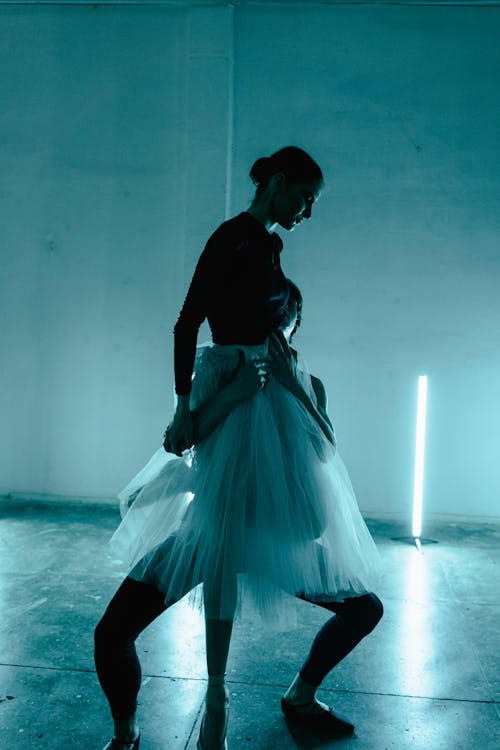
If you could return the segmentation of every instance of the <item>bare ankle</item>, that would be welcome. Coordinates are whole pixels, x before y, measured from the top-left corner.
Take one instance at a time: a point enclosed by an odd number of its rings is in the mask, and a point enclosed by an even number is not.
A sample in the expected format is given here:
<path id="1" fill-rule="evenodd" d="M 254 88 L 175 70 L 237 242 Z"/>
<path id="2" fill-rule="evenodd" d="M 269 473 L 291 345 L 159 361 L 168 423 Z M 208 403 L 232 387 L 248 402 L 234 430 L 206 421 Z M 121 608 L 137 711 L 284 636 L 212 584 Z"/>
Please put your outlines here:
<path id="1" fill-rule="evenodd" d="M 123 742 L 134 742 L 137 738 L 139 734 L 139 725 L 136 712 L 129 717 L 124 719 L 114 719 L 114 735 L 116 740 Z"/>

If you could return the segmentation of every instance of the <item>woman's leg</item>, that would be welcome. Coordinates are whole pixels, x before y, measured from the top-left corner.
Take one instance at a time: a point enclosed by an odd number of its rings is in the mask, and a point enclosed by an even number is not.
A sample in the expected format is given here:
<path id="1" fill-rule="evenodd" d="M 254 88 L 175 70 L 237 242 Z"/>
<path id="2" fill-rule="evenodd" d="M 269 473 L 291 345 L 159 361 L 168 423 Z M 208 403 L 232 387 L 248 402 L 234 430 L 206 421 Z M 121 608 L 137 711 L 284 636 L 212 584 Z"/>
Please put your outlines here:
<path id="1" fill-rule="evenodd" d="M 165 604 L 165 595 L 153 585 L 127 577 L 116 592 L 95 630 L 95 660 L 98 678 L 109 703 L 115 727 L 115 739 L 124 742 L 131 742 L 138 734 L 138 723 L 136 718 L 137 698 L 141 682 L 141 669 L 135 647 L 135 640 L 149 624 L 185 594 L 188 589 L 175 599 L 170 600 Z M 176 541 L 173 535 L 157 548 L 163 560 Z M 188 575 L 186 580 L 193 581 Z"/>
<path id="2" fill-rule="evenodd" d="M 336 613 L 322 627 L 316 636 L 311 647 L 310 652 L 300 671 L 301 678 L 314 688 L 318 687 L 329 672 L 368 634 L 373 630 L 380 620 L 383 614 L 382 601 L 373 593 L 368 593 L 361 596 L 346 599 L 342 602 L 320 602 L 299 594 L 299 598 L 325 608 L 330 611 Z"/>
<path id="3" fill-rule="evenodd" d="M 354 726 L 349 722 L 334 714 L 328 706 L 315 699 L 316 690 L 330 671 L 369 633 L 373 630 L 383 615 L 382 601 L 373 593 L 368 593 L 361 596 L 346 599 L 342 602 L 324 602 L 299 594 L 299 598 L 325 608 L 335 613 L 322 627 L 314 639 L 308 656 L 299 672 L 283 697 L 287 704 L 292 705 L 294 714 L 298 713 L 304 717 L 326 718 L 332 727 L 341 732 L 353 732 Z"/>
<path id="4" fill-rule="evenodd" d="M 140 732 L 136 716 L 137 698 L 141 682 L 141 669 L 135 647 L 135 640 L 144 629 L 166 609 L 162 593 L 152 586 L 127 577 L 116 592 L 95 630 L 95 646 L 94 655 L 97 673 L 102 688 L 108 700 L 114 722 L 115 739 L 124 742 L 133 742 Z"/>
<path id="5" fill-rule="evenodd" d="M 209 678 L 214 678 L 225 675 L 228 655 L 233 625 L 233 620 L 226 619 L 222 620 L 205 617 L 207 670 Z"/>
<path id="6" fill-rule="evenodd" d="M 198 744 L 199 750 L 210 750 L 224 747 L 227 729 L 229 694 L 225 686 L 225 678 L 227 661 L 233 625 L 233 619 L 219 619 L 217 615 L 219 611 L 220 595 L 204 584 L 205 623 L 206 633 L 206 652 L 208 679 L 208 685 L 206 697 L 206 709 L 202 722 Z M 237 590 L 237 580 L 236 575 L 226 583 L 224 610 L 226 614 L 234 614 L 236 606 Z"/>

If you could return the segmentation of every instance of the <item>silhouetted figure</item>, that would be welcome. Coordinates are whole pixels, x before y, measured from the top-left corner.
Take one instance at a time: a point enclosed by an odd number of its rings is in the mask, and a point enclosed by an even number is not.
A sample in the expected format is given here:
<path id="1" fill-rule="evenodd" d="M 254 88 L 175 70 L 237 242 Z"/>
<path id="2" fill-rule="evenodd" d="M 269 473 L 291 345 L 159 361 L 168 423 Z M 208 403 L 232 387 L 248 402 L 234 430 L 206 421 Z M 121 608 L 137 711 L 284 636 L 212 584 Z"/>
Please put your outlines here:
<path id="1" fill-rule="evenodd" d="M 250 174 L 258 188 L 249 210 L 222 224 L 210 238 L 200 258 L 175 330 L 175 373 L 178 402 L 175 416 L 165 435 L 164 449 L 182 457 L 169 459 L 159 453 L 126 489 L 124 511 L 132 494 L 135 499 L 113 538 L 127 552 L 132 568 L 112 600 L 95 631 L 97 672 L 114 718 L 114 736 L 104 750 L 139 748 L 139 730 L 136 711 L 141 674 L 134 643 L 141 631 L 168 607 L 203 582 L 208 680 L 206 708 L 198 741 L 199 750 L 227 749 L 228 692 L 224 681 L 233 620 L 245 591 L 263 617 L 271 617 L 280 606 L 283 591 L 336 613 L 320 630 L 303 665 L 283 697 L 281 707 L 287 718 L 304 724 L 329 726 L 336 733 L 352 733 L 354 726 L 315 699 L 315 691 L 332 668 L 375 626 L 382 616 L 382 602 L 370 591 L 379 556 L 358 508 L 345 466 L 336 452 L 334 431 L 327 414 L 325 390 L 320 380 L 311 375 L 289 341 L 300 322 L 302 301 L 299 289 L 285 278 L 280 265 L 281 240 L 273 231 L 277 223 L 289 231 L 310 215 L 323 183 L 321 169 L 303 150 L 289 147 L 255 163 Z M 209 320 L 214 344 L 196 349 L 198 329 L 205 318 Z"/>

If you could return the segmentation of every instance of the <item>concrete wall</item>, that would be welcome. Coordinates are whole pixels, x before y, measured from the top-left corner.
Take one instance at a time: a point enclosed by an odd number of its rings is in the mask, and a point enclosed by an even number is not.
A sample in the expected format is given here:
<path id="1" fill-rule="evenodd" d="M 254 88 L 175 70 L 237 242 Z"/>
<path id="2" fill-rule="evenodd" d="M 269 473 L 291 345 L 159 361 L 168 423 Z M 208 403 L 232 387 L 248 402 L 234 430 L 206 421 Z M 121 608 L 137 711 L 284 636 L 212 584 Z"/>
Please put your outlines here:
<path id="1" fill-rule="evenodd" d="M 238 7 L 185 4 L 143 6 L 0 6 L 0 144 L 0 213 L 3 230 L 1 309 L 2 364 L 0 462 L 0 492 L 30 492 L 97 497 L 114 495 L 158 446 L 173 407 L 172 329 L 198 256 L 208 235 L 226 216 L 247 208 L 252 192 L 247 175 L 253 159 L 290 143 L 305 146 L 323 166 L 328 185 L 310 223 L 284 238 L 283 266 L 304 291 L 304 323 L 296 342 L 327 387 L 340 445 L 364 511 L 407 513 L 411 504 L 417 375 L 429 374 L 428 434 L 425 502 L 428 512 L 500 516 L 500 414 L 499 173 L 500 8 L 241 3 Z"/>

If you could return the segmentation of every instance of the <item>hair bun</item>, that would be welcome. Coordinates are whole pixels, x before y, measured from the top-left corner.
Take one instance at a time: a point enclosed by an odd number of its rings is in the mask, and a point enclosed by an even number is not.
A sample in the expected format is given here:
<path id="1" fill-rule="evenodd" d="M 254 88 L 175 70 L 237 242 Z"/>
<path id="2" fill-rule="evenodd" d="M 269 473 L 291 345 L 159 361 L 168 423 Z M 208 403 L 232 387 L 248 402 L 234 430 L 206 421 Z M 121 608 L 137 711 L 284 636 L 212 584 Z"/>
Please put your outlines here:
<path id="1" fill-rule="evenodd" d="M 320 167 L 303 149 L 293 146 L 287 146 L 267 157 L 261 157 L 254 164 L 250 172 L 250 177 L 256 186 L 256 196 L 262 194 L 266 188 L 273 175 L 281 173 L 285 176 L 287 183 L 315 183 L 321 189 L 323 185 L 323 177 Z"/>
<path id="2" fill-rule="evenodd" d="M 270 160 L 269 157 L 261 157 L 254 163 L 250 171 L 250 177 L 254 184 L 258 186 L 266 182 L 269 176 L 269 164 Z"/>

